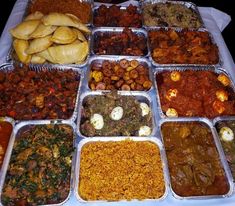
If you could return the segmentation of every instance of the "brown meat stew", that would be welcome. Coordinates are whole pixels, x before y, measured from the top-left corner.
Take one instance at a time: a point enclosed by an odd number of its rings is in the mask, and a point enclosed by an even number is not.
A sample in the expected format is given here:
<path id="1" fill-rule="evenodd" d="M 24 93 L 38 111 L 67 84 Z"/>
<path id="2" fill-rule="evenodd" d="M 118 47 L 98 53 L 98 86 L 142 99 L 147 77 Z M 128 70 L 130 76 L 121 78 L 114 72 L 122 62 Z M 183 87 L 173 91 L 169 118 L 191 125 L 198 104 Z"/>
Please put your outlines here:
<path id="1" fill-rule="evenodd" d="M 194 196 L 221 195 L 227 194 L 229 190 L 229 184 L 222 165 L 220 161 L 218 152 L 214 142 L 212 133 L 206 125 L 198 122 L 168 122 L 161 125 L 161 130 L 165 146 L 169 169 L 172 189 L 178 195 L 183 197 Z"/>
<path id="2" fill-rule="evenodd" d="M 213 42 L 211 38 L 209 33 L 205 31 L 193 31 L 185 29 L 181 31 L 176 31 L 172 29 L 167 30 L 165 29 L 158 30 L 152 30 L 148 33 L 150 49 L 151 49 L 151 55 L 154 61 L 159 64 L 196 64 L 211 65 L 219 63 L 219 53 L 217 45 Z"/>

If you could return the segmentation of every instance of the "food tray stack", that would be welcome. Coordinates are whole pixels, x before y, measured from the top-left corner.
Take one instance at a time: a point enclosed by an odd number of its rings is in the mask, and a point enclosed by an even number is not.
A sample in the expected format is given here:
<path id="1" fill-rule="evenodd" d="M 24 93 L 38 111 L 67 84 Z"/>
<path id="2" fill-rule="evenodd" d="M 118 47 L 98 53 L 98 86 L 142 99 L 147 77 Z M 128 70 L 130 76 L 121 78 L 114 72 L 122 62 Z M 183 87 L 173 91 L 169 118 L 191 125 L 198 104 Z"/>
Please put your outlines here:
<path id="1" fill-rule="evenodd" d="M 144 204 L 150 206 L 157 204 L 166 205 L 196 205 L 213 203 L 218 199 L 218 204 L 234 196 L 234 185 L 228 156 L 223 149 L 224 144 L 221 139 L 221 133 L 217 126 L 220 121 L 233 119 L 234 113 L 230 106 L 235 102 L 234 87 L 230 74 L 226 72 L 222 65 L 220 52 L 211 35 L 206 28 L 196 6 L 189 2 L 152 0 L 139 2 L 137 7 L 132 5 L 126 6 L 102 5 L 96 6 L 93 1 L 85 1 L 91 4 L 92 15 L 86 25 L 91 30 L 91 34 L 86 37 L 89 43 L 89 51 L 86 61 L 82 64 L 30 64 L 25 66 L 14 57 L 14 52 L 10 51 L 7 62 L 0 69 L 0 87 L 6 94 L 10 91 L 8 81 L 19 84 L 26 93 L 31 89 L 28 82 L 32 82 L 32 87 L 38 81 L 37 76 L 43 81 L 38 85 L 37 107 L 41 105 L 39 100 L 44 101 L 43 105 L 49 113 L 45 118 L 24 118 L 28 111 L 41 112 L 34 106 L 35 97 L 27 98 L 21 96 L 9 105 L 13 107 L 27 100 L 29 107 L 22 118 L 15 118 L 13 125 L 14 129 L 0 174 L 1 178 L 1 204 L 6 205 L 11 205 L 16 203 L 7 203 L 5 183 L 10 181 L 8 177 L 12 172 L 9 166 L 16 153 L 17 143 L 24 127 L 30 128 L 44 125 L 50 131 L 50 127 L 55 128 L 66 125 L 72 128 L 73 144 L 71 148 L 72 156 L 68 161 L 70 168 L 70 183 L 68 195 L 61 201 L 51 201 L 41 204 L 39 199 L 36 204 L 43 205 L 105 205 L 140 205 Z M 69 76 L 66 72 L 73 72 L 78 75 L 72 79 L 79 82 L 76 89 L 71 115 L 67 118 L 52 115 L 71 106 L 66 105 L 64 100 L 69 98 L 72 94 L 68 94 L 72 87 L 65 79 Z M 61 145 L 54 146 L 58 142 L 53 142 L 44 148 L 45 155 L 55 158 L 64 158 L 64 150 Z M 51 88 L 57 84 L 69 90 L 53 96 L 55 105 L 46 103 L 49 96 L 57 91 Z M 206 113 L 202 115 L 194 112 L 206 102 L 210 102 L 210 109 L 219 109 L 210 114 Z M 170 17 L 163 20 L 162 12 L 166 12 L 171 7 L 174 12 L 174 5 L 183 15 Z M 160 190 L 152 178 L 156 174 L 154 166 L 156 162 L 162 178 Z M 204 55 L 209 57 L 203 62 L 190 62 L 191 55 L 200 60 Z M 120 170 L 120 174 L 125 171 L 123 179 L 127 180 L 127 186 L 121 181 L 114 182 L 120 178 L 116 172 Z M 11 74 L 16 71 L 26 76 L 18 80 Z M 183 24 L 184 14 L 193 19 L 188 25 Z M 34 201 L 29 198 L 16 200 L 23 204 L 31 203 Z M 191 107 L 190 99 L 187 95 L 190 88 L 191 92 L 195 107 Z M 41 90 L 52 79 L 50 87 L 44 88 L 49 91 L 40 95 Z M 171 139 L 175 128 L 178 132 L 179 140 Z M 58 78 L 52 78 L 55 71 L 65 72 Z M 192 38 L 185 48 L 180 50 L 187 38 Z M 178 62 L 171 50 L 181 55 Z M 37 188 L 34 184 L 30 189 L 35 190 L 33 194 L 37 197 Z M 25 12 L 28 16 L 30 5 L 38 0 L 30 2 Z M 210 57 L 211 46 L 217 55 Z M 140 191 L 129 189 L 139 184 Z M 175 18 L 179 24 L 175 24 L 167 20 Z M 205 72 L 201 79 L 197 76 L 197 72 Z M 175 101 L 180 109 L 174 108 L 171 103 Z M 138 147 L 138 151 L 130 150 L 139 144 L 143 146 Z M 150 194 L 155 191 L 161 191 L 161 195 Z M 27 79 L 26 86 L 22 85 L 23 78 Z M 210 100 L 200 103 L 200 99 L 206 98 Z M 202 141 L 196 139 L 197 134 L 201 135 Z M 41 78 L 42 73 L 52 76 Z M 150 10 L 155 7 L 159 9 L 154 12 Z M 185 108 L 184 116 L 179 112 Z M 9 112 L 7 116 L 18 116 Z M 118 162 L 113 162 L 112 158 L 118 158 Z M 151 149 L 142 149 L 147 146 L 151 145 Z M 176 167 L 172 167 L 172 160 L 174 160 Z M 182 189 L 176 184 L 177 180 L 181 185 Z M 158 152 L 158 158 L 156 158 L 155 148 Z M 109 171 L 107 175 L 102 176 L 105 171 Z M 188 150 L 183 147 L 188 143 Z M 146 15 L 146 7 L 150 8 Z M 151 25 L 155 17 L 155 25 Z M 185 102 L 180 106 L 182 98 Z M 26 197 L 31 191 L 25 192 Z M 117 174 L 110 179 L 111 174 Z M 186 89 L 180 88 L 184 84 Z M 26 75 L 31 75 L 29 80 Z M 127 152 L 122 154 L 122 149 Z M 143 177 L 148 177 L 144 182 Z M 153 36 L 150 32 L 156 32 Z M 191 26 L 196 22 L 196 26 Z M 171 84 L 172 88 L 168 89 Z"/>

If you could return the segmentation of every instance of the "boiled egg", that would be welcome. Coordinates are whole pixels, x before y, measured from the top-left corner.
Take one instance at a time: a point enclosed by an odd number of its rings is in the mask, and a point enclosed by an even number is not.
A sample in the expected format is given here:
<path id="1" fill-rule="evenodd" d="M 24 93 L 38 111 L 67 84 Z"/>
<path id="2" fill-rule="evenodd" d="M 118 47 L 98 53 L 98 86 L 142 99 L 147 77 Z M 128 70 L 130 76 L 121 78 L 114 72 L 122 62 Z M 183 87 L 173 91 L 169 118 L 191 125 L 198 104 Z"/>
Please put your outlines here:
<path id="1" fill-rule="evenodd" d="M 230 85 L 230 81 L 228 77 L 225 75 L 224 74 L 220 74 L 217 78 L 219 82 L 220 81 L 224 86 L 229 86 Z"/>
<path id="2" fill-rule="evenodd" d="M 92 115 L 90 119 L 91 124 L 92 124 L 95 129 L 99 130 L 103 128 L 104 124 L 103 116 L 99 114 L 96 113 Z"/>
<path id="3" fill-rule="evenodd" d="M 216 93 L 217 100 L 218 99 L 222 102 L 229 100 L 228 99 L 228 93 L 226 91 L 222 90 L 217 90 Z"/>
<path id="4" fill-rule="evenodd" d="M 225 110 L 224 103 L 220 101 L 216 100 L 212 103 L 214 104 L 212 105 L 214 110 L 218 112 L 220 114 L 224 112 Z"/>
<path id="5" fill-rule="evenodd" d="M 166 97 L 170 102 L 172 100 L 170 99 L 177 97 L 178 93 L 178 90 L 176 89 L 169 89 L 167 92 Z"/>
<path id="6" fill-rule="evenodd" d="M 228 127 L 222 127 L 219 132 L 219 134 L 222 140 L 225 141 L 232 141 L 234 138 L 234 134 L 232 130 L 233 129 L 231 129 Z"/>
<path id="7" fill-rule="evenodd" d="M 121 119 L 123 115 L 123 108 L 119 106 L 116 107 L 111 111 L 110 118 L 113 120 L 117 121 Z"/>
<path id="8" fill-rule="evenodd" d="M 148 126 L 141 126 L 139 130 L 139 136 L 149 136 L 151 133 L 151 128 Z"/>
<path id="9" fill-rule="evenodd" d="M 140 103 L 140 107 L 142 111 L 142 116 L 148 115 L 150 111 L 150 110 L 149 106 L 145 103 L 141 102 L 143 103 Z"/>
<path id="10" fill-rule="evenodd" d="M 181 77 L 180 72 L 176 71 L 172 71 L 174 72 L 171 72 L 170 76 L 171 80 L 175 82 L 180 80 Z"/>
<path id="11" fill-rule="evenodd" d="M 169 117 L 178 117 L 178 115 L 177 111 L 173 108 L 168 108 L 166 112 L 166 115 Z"/>
<path id="12" fill-rule="evenodd" d="M 60 155 L 59 149 L 57 145 L 53 145 L 53 151 L 52 149 L 53 155 L 54 158 L 58 158 Z"/>
<path id="13" fill-rule="evenodd" d="M 70 157 L 68 155 L 66 158 L 65 156 L 65 161 L 67 165 L 71 165 L 72 161 Z"/>

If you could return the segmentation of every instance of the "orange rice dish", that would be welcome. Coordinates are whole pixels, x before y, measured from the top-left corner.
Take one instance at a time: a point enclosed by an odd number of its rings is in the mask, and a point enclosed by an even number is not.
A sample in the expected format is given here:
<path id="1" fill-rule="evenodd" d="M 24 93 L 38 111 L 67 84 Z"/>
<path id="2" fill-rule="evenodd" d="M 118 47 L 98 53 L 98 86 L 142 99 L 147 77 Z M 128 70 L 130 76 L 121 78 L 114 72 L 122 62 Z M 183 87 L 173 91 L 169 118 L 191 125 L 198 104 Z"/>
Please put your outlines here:
<path id="1" fill-rule="evenodd" d="M 29 6 L 29 13 L 33 13 L 37 11 L 39 11 L 43 13 L 44 15 L 48 14 L 52 12 L 65 13 L 69 13 L 74 15 L 78 17 L 82 22 L 83 23 L 89 23 L 91 16 L 92 13 L 91 4 L 85 1 L 73 0 L 33 0 L 31 4 Z"/>
<path id="2" fill-rule="evenodd" d="M 88 201 L 101 200 L 113 201 L 139 199 L 137 200 L 150 199 L 156 199 L 162 197 L 165 192 L 165 187 L 162 164 L 159 149 L 154 143 L 147 141 L 140 141 L 124 140 L 126 141 L 112 142 L 93 142 L 87 143 L 82 147 L 80 163 L 80 174 L 79 179 L 78 192 L 81 198 Z"/>

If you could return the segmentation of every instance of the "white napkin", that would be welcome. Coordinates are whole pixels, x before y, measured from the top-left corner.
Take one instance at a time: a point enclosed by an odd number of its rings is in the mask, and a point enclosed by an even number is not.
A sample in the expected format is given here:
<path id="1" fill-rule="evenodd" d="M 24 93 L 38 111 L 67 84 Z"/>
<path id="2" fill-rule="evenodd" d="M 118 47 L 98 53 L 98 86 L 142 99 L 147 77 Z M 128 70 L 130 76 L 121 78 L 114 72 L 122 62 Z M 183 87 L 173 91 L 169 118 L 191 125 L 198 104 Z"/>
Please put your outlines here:
<path id="1" fill-rule="evenodd" d="M 215 22 L 220 31 L 222 32 L 226 26 L 230 23 L 231 19 L 231 17 L 227 14 L 217 9 L 210 7 L 199 7 L 199 10 L 204 22 L 207 24 L 210 24 L 212 20 L 214 22 Z"/>

